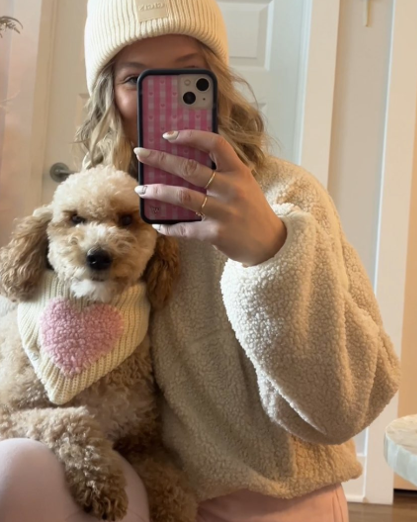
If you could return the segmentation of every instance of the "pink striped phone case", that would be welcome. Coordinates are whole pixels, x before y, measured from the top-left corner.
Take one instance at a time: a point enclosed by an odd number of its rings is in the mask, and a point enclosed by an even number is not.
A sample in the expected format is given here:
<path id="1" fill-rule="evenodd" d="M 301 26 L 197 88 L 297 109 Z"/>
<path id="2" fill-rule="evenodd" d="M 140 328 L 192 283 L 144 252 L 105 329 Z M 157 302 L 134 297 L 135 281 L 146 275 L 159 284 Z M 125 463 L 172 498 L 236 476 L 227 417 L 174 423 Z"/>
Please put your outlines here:
<path id="1" fill-rule="evenodd" d="M 149 149 L 164 151 L 170 154 L 194 160 L 211 168 L 215 168 L 208 154 L 190 147 L 178 146 L 163 139 L 163 134 L 168 131 L 191 129 L 217 132 L 216 102 L 217 94 L 217 84 L 215 76 L 210 71 L 189 69 L 186 70 L 152 70 L 144 72 L 138 79 L 138 122 L 139 146 Z M 172 205 L 150 200 L 141 200 L 141 216 L 147 222 L 153 224 L 171 224 L 180 222 L 200 221 L 195 212 Z M 179 177 L 140 163 L 139 176 L 141 185 L 162 184 L 187 187 L 204 193 L 204 190 L 188 183 Z"/>

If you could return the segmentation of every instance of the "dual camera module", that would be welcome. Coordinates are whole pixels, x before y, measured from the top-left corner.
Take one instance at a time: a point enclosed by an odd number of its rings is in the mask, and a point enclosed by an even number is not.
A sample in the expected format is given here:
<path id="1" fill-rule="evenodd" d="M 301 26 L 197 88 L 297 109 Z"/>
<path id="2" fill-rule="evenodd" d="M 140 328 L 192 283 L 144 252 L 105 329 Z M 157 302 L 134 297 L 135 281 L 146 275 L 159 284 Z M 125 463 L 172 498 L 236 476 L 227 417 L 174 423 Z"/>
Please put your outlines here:
<path id="1" fill-rule="evenodd" d="M 196 86 L 199 92 L 205 92 L 209 89 L 210 85 L 208 80 L 204 78 L 200 78 L 196 83 Z M 196 96 L 193 92 L 189 91 L 184 94 L 183 98 L 184 102 L 188 105 L 193 105 L 196 101 Z"/>

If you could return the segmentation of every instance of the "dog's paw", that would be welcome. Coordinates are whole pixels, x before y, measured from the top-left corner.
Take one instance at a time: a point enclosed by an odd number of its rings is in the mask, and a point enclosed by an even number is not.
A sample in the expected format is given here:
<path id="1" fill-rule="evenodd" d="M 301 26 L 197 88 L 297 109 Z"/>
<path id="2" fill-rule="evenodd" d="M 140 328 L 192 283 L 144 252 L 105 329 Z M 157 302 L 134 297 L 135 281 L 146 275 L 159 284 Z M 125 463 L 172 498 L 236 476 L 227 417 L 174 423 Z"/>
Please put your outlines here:
<path id="1" fill-rule="evenodd" d="M 123 519 L 127 515 L 128 499 L 125 490 L 115 487 L 108 483 L 100 485 L 100 490 L 97 490 L 96 485 L 93 487 L 89 487 L 84 493 L 84 498 L 82 504 L 85 512 L 93 516 L 99 520 L 105 520 L 111 522 L 115 522 Z"/>
<path id="2" fill-rule="evenodd" d="M 115 522 L 124 518 L 127 514 L 128 500 L 126 492 L 123 483 L 113 477 L 107 477 L 107 480 L 90 482 L 85 483 L 83 488 L 77 488 L 77 491 L 73 491 L 75 499 L 79 505 L 81 505 L 85 512 L 93 516 L 99 520 L 106 520 L 110 522 Z"/>
<path id="3" fill-rule="evenodd" d="M 69 479 L 70 488 L 74 499 L 85 511 L 99 520 L 106 520 L 110 522 L 118 521 L 124 518 L 127 514 L 128 500 L 125 489 L 126 483 L 123 473 L 118 461 L 114 461 L 111 466 L 104 458 L 101 462 L 102 466 L 96 465 L 90 467 L 86 466 L 77 473 L 73 473 Z"/>
<path id="4" fill-rule="evenodd" d="M 122 460 L 119 454 L 113 450 L 111 442 L 101 436 L 100 430 L 95 426 L 94 420 L 86 416 L 77 419 L 77 423 L 66 423 L 66 432 L 70 434 L 69 440 L 56 446 L 56 451 L 59 459 L 64 465 L 66 480 L 73 498 L 81 508 L 99 520 L 117 521 L 123 519 L 127 513 L 128 501 L 126 491 L 126 481 L 124 476 Z"/>

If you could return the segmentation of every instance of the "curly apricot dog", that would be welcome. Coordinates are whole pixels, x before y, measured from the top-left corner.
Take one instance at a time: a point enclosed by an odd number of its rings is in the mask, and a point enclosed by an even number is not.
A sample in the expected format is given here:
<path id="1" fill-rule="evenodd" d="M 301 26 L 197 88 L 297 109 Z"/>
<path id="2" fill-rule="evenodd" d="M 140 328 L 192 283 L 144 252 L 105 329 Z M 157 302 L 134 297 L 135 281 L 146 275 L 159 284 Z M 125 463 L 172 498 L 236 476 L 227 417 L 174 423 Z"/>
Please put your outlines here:
<path id="1" fill-rule="evenodd" d="M 158 411 L 147 330 L 150 309 L 162 307 L 169 298 L 179 273 L 179 257 L 176 242 L 160 236 L 139 218 L 137 197 L 134 192 L 136 182 L 125 173 L 108 168 L 99 167 L 73 175 L 58 188 L 50 205 L 41 208 L 19 222 L 9 244 L 0 251 L 0 294 L 18 303 L 17 308 L 0 320 L 0 440 L 23 437 L 37 440 L 48 446 L 62 463 L 71 493 L 80 505 L 99 519 L 118 520 L 126 514 L 127 500 L 119 453 L 128 460 L 143 480 L 148 491 L 151 515 L 153 522 L 195 522 L 196 501 L 187 482 L 171 461 L 161 442 Z"/>

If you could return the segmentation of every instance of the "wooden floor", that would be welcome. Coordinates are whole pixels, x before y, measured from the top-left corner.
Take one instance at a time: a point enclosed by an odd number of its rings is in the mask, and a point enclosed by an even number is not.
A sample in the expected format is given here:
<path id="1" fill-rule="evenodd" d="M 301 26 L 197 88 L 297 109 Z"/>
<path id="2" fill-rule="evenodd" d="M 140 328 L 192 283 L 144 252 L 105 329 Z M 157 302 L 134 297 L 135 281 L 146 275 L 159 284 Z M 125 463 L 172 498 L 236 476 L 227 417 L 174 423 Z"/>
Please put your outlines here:
<path id="1" fill-rule="evenodd" d="M 396 493 L 395 497 L 394 506 L 379 506 L 363 504 L 350 504 L 349 509 L 350 517 L 349 522 L 417 522 L 417 494 L 409 494 L 400 492 L 402 493 Z"/>

